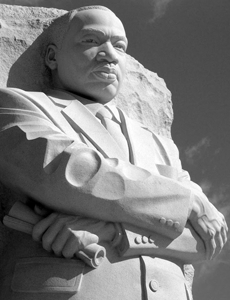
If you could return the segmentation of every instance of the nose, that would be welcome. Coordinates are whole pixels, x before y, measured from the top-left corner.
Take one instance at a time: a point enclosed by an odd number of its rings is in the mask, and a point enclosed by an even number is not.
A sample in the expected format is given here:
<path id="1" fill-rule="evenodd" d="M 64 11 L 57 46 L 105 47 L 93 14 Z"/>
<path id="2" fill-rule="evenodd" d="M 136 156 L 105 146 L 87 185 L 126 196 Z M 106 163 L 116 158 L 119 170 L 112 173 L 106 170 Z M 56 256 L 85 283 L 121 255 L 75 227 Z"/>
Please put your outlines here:
<path id="1" fill-rule="evenodd" d="M 109 61 L 107 62 L 112 63 L 117 64 L 119 60 L 118 58 L 118 54 L 111 43 L 106 43 L 102 45 L 101 46 L 98 50 L 97 57 L 98 62 L 99 61 Z"/>

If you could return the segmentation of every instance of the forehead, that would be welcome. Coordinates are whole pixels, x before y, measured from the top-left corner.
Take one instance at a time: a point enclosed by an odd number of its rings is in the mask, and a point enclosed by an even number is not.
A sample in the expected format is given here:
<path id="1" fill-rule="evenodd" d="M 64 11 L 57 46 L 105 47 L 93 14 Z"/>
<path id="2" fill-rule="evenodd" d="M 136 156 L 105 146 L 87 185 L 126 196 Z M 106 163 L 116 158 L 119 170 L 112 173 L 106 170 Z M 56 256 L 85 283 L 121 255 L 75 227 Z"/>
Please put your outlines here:
<path id="1" fill-rule="evenodd" d="M 69 29 L 67 33 L 67 36 L 71 36 L 76 35 L 83 33 L 88 29 L 88 30 L 92 29 L 102 31 L 109 34 L 110 35 L 115 35 L 126 36 L 124 28 L 122 22 L 116 17 L 117 16 L 110 11 L 109 11 L 98 9 L 88 9 L 90 10 L 86 10 L 78 12 L 73 18 L 70 23 Z"/>

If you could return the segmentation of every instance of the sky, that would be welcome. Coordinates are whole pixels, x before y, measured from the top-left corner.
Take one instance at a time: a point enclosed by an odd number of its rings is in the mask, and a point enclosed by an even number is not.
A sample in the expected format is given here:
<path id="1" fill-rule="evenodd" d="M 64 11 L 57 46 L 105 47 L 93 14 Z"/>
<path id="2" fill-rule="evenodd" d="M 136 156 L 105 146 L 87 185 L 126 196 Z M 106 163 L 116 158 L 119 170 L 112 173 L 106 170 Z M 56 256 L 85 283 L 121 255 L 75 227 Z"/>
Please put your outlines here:
<path id="1" fill-rule="evenodd" d="M 174 114 L 174 120 L 172 128 L 172 137 L 180 151 L 183 168 L 189 171 L 193 181 L 199 183 L 206 194 L 210 199 L 226 217 L 230 228 L 230 96 L 230 0 L 95 0 L 0 0 L 0 3 L 18 5 L 52 7 L 68 10 L 85 5 L 96 4 L 104 5 L 114 11 L 124 24 L 129 41 L 128 53 L 136 59 L 148 69 L 156 73 L 164 79 L 172 95 Z M 210 263 L 199 264 L 195 266 L 196 272 L 193 290 L 194 300 L 229 300 L 230 290 L 230 243 L 228 243 L 220 256 Z"/>

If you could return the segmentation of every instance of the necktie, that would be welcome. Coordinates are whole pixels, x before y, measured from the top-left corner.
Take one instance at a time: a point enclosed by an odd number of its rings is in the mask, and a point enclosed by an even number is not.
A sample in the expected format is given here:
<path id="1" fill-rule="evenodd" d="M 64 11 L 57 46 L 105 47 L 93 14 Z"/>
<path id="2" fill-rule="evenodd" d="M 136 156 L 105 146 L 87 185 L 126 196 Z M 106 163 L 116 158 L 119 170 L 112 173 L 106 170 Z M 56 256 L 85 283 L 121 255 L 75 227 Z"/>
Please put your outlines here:
<path id="1" fill-rule="evenodd" d="M 128 162 L 129 160 L 129 151 L 127 142 L 124 135 L 123 135 L 120 124 L 117 122 L 112 120 L 113 116 L 109 110 L 105 107 L 104 106 L 97 112 L 96 117 L 100 119 L 102 124 L 108 131 L 113 138 L 120 147 L 125 155 L 125 156 Z"/>

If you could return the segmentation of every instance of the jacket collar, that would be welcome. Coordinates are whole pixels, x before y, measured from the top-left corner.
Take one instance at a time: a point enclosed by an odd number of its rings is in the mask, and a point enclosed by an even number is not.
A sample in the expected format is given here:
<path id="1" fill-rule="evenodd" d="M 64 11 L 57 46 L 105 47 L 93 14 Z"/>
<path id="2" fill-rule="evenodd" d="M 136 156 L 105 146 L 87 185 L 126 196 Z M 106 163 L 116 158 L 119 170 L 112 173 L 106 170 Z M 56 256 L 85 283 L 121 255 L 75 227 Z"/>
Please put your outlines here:
<path id="1" fill-rule="evenodd" d="M 95 116 L 94 114 L 100 109 L 102 105 L 75 95 L 71 93 L 58 90 L 49 90 L 48 95 L 51 99 L 60 109 L 62 114 L 67 120 L 73 128 L 78 132 L 80 131 L 105 157 L 116 158 L 120 159 L 125 160 L 125 156 L 120 147 L 109 133 Z M 110 106 L 109 107 L 112 112 L 115 109 Z"/>
<path id="2" fill-rule="evenodd" d="M 92 101 L 74 94 L 66 91 L 50 89 L 47 93 L 51 99 L 59 108 L 61 110 L 70 105 L 72 101 L 76 101 L 76 100 L 80 101 L 83 105 L 95 115 L 96 115 L 97 111 L 101 108 L 102 104 Z M 121 121 L 119 113 L 115 105 L 114 105 L 110 102 L 105 105 L 108 109 L 109 109 L 116 121 L 120 123 Z"/>

